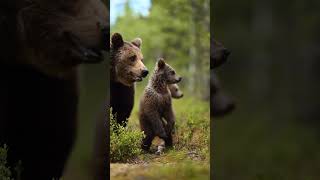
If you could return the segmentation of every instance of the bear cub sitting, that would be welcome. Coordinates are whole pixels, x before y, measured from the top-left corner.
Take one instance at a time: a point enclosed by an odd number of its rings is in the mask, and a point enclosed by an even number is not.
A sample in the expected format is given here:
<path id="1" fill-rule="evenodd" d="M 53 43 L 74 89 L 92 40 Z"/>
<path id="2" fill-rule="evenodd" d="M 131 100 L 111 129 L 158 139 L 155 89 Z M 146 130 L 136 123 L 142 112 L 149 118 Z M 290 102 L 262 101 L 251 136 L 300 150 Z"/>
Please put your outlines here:
<path id="1" fill-rule="evenodd" d="M 181 81 L 182 78 L 177 75 L 175 71 L 170 65 L 166 64 L 164 60 L 161 57 L 157 62 L 153 74 L 149 80 L 148 84 L 144 91 L 144 93 L 140 100 L 139 117 L 141 130 L 144 131 L 145 137 L 142 142 L 142 149 L 148 151 L 155 136 L 157 136 L 164 140 L 166 147 L 172 147 L 172 131 L 174 127 L 175 121 L 175 117 L 172 106 L 172 96 L 169 89 L 168 85 L 175 84 Z"/>

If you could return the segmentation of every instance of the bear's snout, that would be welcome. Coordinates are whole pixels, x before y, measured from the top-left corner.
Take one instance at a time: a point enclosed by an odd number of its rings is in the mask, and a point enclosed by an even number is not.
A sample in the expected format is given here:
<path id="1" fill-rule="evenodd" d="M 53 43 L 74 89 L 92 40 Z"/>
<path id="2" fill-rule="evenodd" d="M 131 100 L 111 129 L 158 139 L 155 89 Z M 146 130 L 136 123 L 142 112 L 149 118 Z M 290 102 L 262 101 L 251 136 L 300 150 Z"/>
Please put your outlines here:
<path id="1" fill-rule="evenodd" d="M 142 70 L 142 73 L 141 74 L 143 78 L 147 76 L 149 72 L 147 69 Z"/>

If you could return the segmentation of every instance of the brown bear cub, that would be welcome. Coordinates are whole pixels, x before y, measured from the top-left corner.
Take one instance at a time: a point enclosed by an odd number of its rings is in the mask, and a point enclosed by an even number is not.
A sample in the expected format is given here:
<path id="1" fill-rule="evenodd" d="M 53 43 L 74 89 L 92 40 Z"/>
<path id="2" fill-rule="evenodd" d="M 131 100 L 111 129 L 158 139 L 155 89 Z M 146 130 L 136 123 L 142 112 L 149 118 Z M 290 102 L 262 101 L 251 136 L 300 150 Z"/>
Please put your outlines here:
<path id="1" fill-rule="evenodd" d="M 183 97 L 183 92 L 182 92 L 177 84 L 169 84 L 168 87 L 168 89 L 170 93 L 172 98 L 177 99 L 179 99 Z M 157 148 L 156 154 L 158 155 L 162 154 L 162 153 L 165 148 L 165 143 L 162 141 L 161 141 Z M 174 134 L 174 129 L 173 127 L 172 133 Z"/>
<path id="2" fill-rule="evenodd" d="M 144 91 L 144 93 L 140 100 L 140 104 L 139 117 L 141 130 L 144 131 L 145 137 L 142 143 L 142 149 L 148 151 L 155 136 L 157 136 L 165 141 L 165 145 L 168 147 L 172 147 L 172 131 L 174 127 L 175 121 L 175 117 L 172 106 L 171 94 L 168 88 L 168 85 L 173 84 L 180 82 L 182 78 L 178 76 L 173 68 L 167 64 L 166 64 L 164 60 L 160 58 L 156 64 L 154 71 L 154 73 L 150 79 L 148 84 Z"/>
<path id="3" fill-rule="evenodd" d="M 111 60 L 111 67 L 110 74 L 111 72 L 110 93 L 110 105 L 112 109 L 112 112 L 118 123 L 126 127 L 127 122 L 127 118 L 130 116 L 134 103 L 135 82 L 142 81 L 142 79 L 148 75 L 148 71 L 143 62 L 143 56 L 140 48 L 143 41 L 139 38 L 135 39 L 131 42 L 124 41 L 120 33 L 114 33 L 111 38 L 110 56 Z"/>
<path id="4" fill-rule="evenodd" d="M 179 99 L 183 97 L 183 92 L 182 92 L 177 84 L 169 84 L 168 86 L 169 92 L 170 90 L 171 96 L 172 98 Z"/>

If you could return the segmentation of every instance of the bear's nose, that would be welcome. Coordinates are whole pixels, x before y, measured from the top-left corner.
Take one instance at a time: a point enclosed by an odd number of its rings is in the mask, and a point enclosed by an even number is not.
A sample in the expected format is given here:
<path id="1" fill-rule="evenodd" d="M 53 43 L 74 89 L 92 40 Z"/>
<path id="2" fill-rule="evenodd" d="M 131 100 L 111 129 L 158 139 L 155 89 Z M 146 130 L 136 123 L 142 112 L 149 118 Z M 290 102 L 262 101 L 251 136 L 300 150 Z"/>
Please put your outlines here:
<path id="1" fill-rule="evenodd" d="M 146 77 L 148 74 L 148 70 L 142 70 L 142 77 Z"/>
<path id="2" fill-rule="evenodd" d="M 179 83 L 182 79 L 182 77 L 179 77 L 178 80 Z"/>

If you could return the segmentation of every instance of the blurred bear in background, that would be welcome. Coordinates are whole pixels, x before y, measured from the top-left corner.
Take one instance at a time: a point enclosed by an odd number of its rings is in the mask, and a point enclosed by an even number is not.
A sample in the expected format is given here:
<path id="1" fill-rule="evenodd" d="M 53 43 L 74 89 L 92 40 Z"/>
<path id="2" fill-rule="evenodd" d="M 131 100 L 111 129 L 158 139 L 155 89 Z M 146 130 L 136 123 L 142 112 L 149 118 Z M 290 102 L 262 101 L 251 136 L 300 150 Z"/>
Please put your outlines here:
<path id="1" fill-rule="evenodd" d="M 212 38 L 210 40 L 211 46 L 210 44 L 211 49 L 210 56 L 210 69 L 213 69 L 223 64 L 227 61 L 228 57 L 231 53 L 228 49 L 227 49 L 219 42 Z"/>
<path id="2" fill-rule="evenodd" d="M 210 60 L 210 96 L 211 96 L 210 103 L 210 116 L 213 117 L 222 116 L 230 112 L 235 108 L 235 104 L 232 98 L 225 94 L 221 87 L 219 81 L 214 72 L 214 68 L 218 67 L 226 62 L 231 52 L 227 49 L 220 43 L 214 39 L 212 37 L 210 40 L 211 45 Z"/>
<path id="3" fill-rule="evenodd" d="M 79 93 L 78 84 L 78 65 L 85 63 L 98 63 L 103 60 L 101 50 L 107 49 L 106 34 L 108 23 L 108 12 L 101 0 L 59 0 L 55 1 L 43 0 L 26 1 L 22 0 L 2 0 L 0 4 L 0 36 L 1 40 L 0 48 L 4 51 L 0 55 L 0 79 L 0 144 L 7 144 L 9 148 L 8 155 L 8 161 L 13 173 L 18 162 L 21 161 L 21 171 L 14 175 L 13 179 L 32 180 L 44 180 L 59 179 L 62 175 L 65 165 L 73 147 L 77 130 Z"/>

